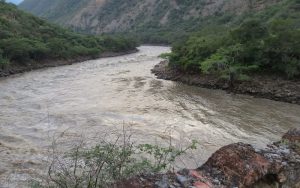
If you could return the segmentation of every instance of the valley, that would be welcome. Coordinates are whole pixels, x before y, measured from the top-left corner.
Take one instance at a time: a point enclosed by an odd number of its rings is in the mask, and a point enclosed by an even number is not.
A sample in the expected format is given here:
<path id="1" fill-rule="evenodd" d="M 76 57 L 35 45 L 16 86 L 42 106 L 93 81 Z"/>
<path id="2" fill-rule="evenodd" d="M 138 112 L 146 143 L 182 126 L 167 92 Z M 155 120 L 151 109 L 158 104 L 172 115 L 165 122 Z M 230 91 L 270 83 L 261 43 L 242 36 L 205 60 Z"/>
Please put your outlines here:
<path id="1" fill-rule="evenodd" d="M 170 52 L 169 47 L 141 46 L 138 53 L 123 56 L 93 60 L 71 65 L 33 71 L 0 79 L 0 105 L 1 109 L 0 142 L 1 159 L 0 164 L 2 171 L 0 177 L 0 185 L 7 187 L 22 187 L 28 184 L 28 180 L 35 179 L 46 172 L 52 153 L 49 149 L 55 139 L 58 144 L 59 151 L 65 151 L 83 138 L 90 145 L 96 144 L 105 134 L 112 135 L 115 130 L 121 130 L 124 124 L 133 132 L 132 138 L 138 143 L 167 144 L 169 139 L 168 135 L 172 137 L 174 143 L 179 146 L 194 139 L 198 140 L 199 144 L 197 150 L 182 156 L 176 165 L 178 169 L 182 167 L 195 168 L 203 164 L 210 155 L 221 147 L 231 143 L 244 142 L 252 144 L 256 147 L 261 148 L 274 141 L 280 140 L 281 135 L 291 128 L 297 128 L 300 122 L 300 106 L 242 95 L 229 94 L 223 91 L 217 91 L 190 86 L 170 81 L 158 80 L 150 71 L 161 59 L 156 57 L 162 52 Z"/>
<path id="2" fill-rule="evenodd" d="M 0 0 L 0 188 L 111 188 L 181 188 L 185 187 L 206 188 L 248 187 L 261 188 L 300 188 L 300 182 L 300 23 L 300 0 L 82 0 L 25 0 L 21 2 Z"/>

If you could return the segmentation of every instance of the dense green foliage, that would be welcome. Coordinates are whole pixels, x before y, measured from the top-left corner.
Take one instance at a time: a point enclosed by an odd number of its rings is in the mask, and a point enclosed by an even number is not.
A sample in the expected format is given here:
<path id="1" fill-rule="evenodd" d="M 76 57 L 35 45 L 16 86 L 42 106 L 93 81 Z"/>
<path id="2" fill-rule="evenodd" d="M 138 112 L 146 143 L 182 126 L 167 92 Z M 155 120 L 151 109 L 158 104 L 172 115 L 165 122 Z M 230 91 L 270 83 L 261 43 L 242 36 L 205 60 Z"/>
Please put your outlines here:
<path id="1" fill-rule="evenodd" d="M 110 51 L 116 52 L 134 49 L 136 45 L 135 42 L 121 38 L 102 36 L 87 36 L 75 33 L 48 23 L 38 18 L 17 9 L 14 5 L 5 3 L 3 0 L 0 3 L 0 68 L 6 68 L 10 63 L 29 64 L 45 59 L 68 59 L 83 56 L 88 56 L 95 57 L 99 56 L 101 52 Z"/>
<path id="2" fill-rule="evenodd" d="M 300 77 L 300 17 L 299 13 L 300 1 L 296 0 L 289 0 L 279 5 L 284 7 L 285 12 L 278 13 L 278 5 L 259 13 L 251 16 L 239 26 L 232 30 L 221 33 L 217 31 L 212 31 L 208 34 L 204 34 L 205 32 L 201 32 L 192 36 L 183 42 L 179 43 L 173 47 L 173 53 L 169 55 L 171 65 L 188 72 L 198 73 L 213 74 L 226 78 L 234 79 L 248 79 L 251 74 L 256 73 L 264 73 L 282 75 L 288 78 Z M 272 15 L 270 17 L 270 12 L 276 12 L 276 16 Z"/>

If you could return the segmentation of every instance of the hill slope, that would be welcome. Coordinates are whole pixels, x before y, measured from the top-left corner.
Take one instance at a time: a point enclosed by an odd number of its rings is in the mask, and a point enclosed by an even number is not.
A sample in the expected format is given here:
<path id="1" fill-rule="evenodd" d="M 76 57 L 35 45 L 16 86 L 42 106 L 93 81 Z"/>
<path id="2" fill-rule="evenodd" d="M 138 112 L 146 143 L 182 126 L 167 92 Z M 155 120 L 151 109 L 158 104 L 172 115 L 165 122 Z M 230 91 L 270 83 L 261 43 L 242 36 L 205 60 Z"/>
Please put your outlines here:
<path id="1" fill-rule="evenodd" d="M 240 25 L 228 29 L 222 28 L 221 32 L 217 30 L 212 30 L 208 28 L 192 35 L 190 38 L 173 47 L 173 53 L 170 60 L 173 65 L 186 71 L 209 73 L 217 73 L 227 77 L 233 72 L 237 74 L 241 74 L 252 72 L 265 72 L 280 74 L 284 75 L 289 78 L 300 76 L 300 10 L 300 0 L 283 0 L 283 1 L 261 12 L 249 15 L 244 19 Z"/>
<path id="2" fill-rule="evenodd" d="M 121 38 L 103 37 L 87 36 L 75 33 L 52 24 L 50 24 L 41 19 L 19 10 L 14 5 L 5 3 L 4 1 L 0 1 L 0 76 L 6 73 L 11 73 L 25 70 L 40 67 L 43 61 L 56 60 L 73 60 L 80 57 L 93 58 L 104 52 L 120 52 L 135 49 L 135 43 Z"/>
<path id="3" fill-rule="evenodd" d="M 234 22 L 236 17 L 247 13 L 258 12 L 273 4 L 279 2 L 279 0 L 193 0 L 186 1 L 172 0 L 122 0 L 84 0 L 80 1 L 72 0 L 55 0 L 51 1 L 45 0 L 25 0 L 19 7 L 38 16 L 39 16 L 82 32 L 93 33 L 130 32 L 141 34 L 140 35 L 151 33 L 147 36 L 153 37 L 155 35 L 166 38 L 172 33 L 179 33 L 183 34 L 186 32 L 195 31 L 204 26 L 212 22 L 216 24 L 226 24 Z"/>
<path id="4" fill-rule="evenodd" d="M 232 27 L 207 27 L 192 35 L 188 38 L 180 41 L 173 45 L 172 53 L 163 55 L 167 60 L 154 67 L 153 72 L 160 78 L 182 82 L 203 87 L 223 89 L 232 91 L 236 93 L 248 94 L 261 97 L 300 104 L 300 0 L 284 0 L 279 3 L 255 14 L 247 15 L 246 19 L 241 19 L 242 23 Z"/>

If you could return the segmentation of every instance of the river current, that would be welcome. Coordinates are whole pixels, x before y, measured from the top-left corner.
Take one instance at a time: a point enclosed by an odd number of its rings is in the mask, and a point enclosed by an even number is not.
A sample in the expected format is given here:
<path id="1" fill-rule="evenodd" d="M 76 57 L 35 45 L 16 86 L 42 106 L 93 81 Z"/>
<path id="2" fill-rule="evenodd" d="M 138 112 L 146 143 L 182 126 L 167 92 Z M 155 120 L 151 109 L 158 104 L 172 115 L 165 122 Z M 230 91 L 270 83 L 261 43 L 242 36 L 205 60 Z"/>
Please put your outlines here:
<path id="1" fill-rule="evenodd" d="M 220 90 L 211 90 L 186 85 L 170 81 L 156 79 L 151 73 L 151 68 L 160 61 L 159 54 L 170 51 L 169 47 L 141 46 L 138 53 L 123 56 L 93 60 L 66 66 L 38 70 L 0 79 L 0 187 L 18 187 L 19 182 L 24 182 L 31 178 L 35 173 L 44 169 L 43 163 L 47 160 L 47 152 L 56 135 L 62 135 L 69 140 L 83 137 L 89 139 L 103 132 L 128 126 L 133 130 L 136 141 L 143 143 L 153 143 L 158 144 L 169 140 L 169 136 L 179 143 L 189 142 L 192 138 L 199 142 L 198 150 L 194 151 L 192 158 L 187 157 L 185 165 L 190 168 L 196 167 L 204 162 L 214 151 L 227 144 L 238 142 L 244 142 L 252 144 L 257 147 L 263 147 L 269 143 L 279 140 L 281 135 L 291 128 L 300 127 L 300 106 L 291 104 L 256 98 L 250 96 L 230 94 Z"/>

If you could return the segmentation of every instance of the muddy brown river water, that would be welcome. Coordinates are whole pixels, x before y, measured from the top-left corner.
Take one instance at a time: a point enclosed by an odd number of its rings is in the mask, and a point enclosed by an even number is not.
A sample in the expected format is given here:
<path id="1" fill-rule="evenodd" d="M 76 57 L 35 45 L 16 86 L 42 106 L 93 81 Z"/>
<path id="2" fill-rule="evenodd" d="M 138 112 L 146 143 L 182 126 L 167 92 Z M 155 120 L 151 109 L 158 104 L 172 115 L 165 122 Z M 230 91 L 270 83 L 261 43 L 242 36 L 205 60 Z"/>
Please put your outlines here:
<path id="1" fill-rule="evenodd" d="M 261 147 L 279 139 L 281 135 L 289 129 L 300 126 L 300 106 L 242 95 L 229 94 L 223 91 L 206 89 L 189 86 L 175 82 L 156 79 L 150 72 L 151 68 L 161 60 L 157 56 L 162 53 L 170 51 L 169 47 L 141 46 L 138 53 L 123 56 L 93 60 L 71 65 L 34 71 L 0 79 L 0 187 L 22 187 L 27 180 L 35 173 L 43 170 L 43 164 L 47 157 L 46 151 L 56 135 L 62 133 L 70 140 L 79 137 L 89 138 L 100 132 L 119 128 L 125 125 L 130 125 L 135 132 L 136 140 L 145 143 L 159 143 L 167 138 L 167 130 L 171 130 L 172 139 L 182 142 L 194 139 L 198 140 L 200 144 L 192 159 L 186 159 L 186 167 L 195 167 L 201 164 L 215 151 L 222 146 L 236 142 L 246 142 Z"/>

